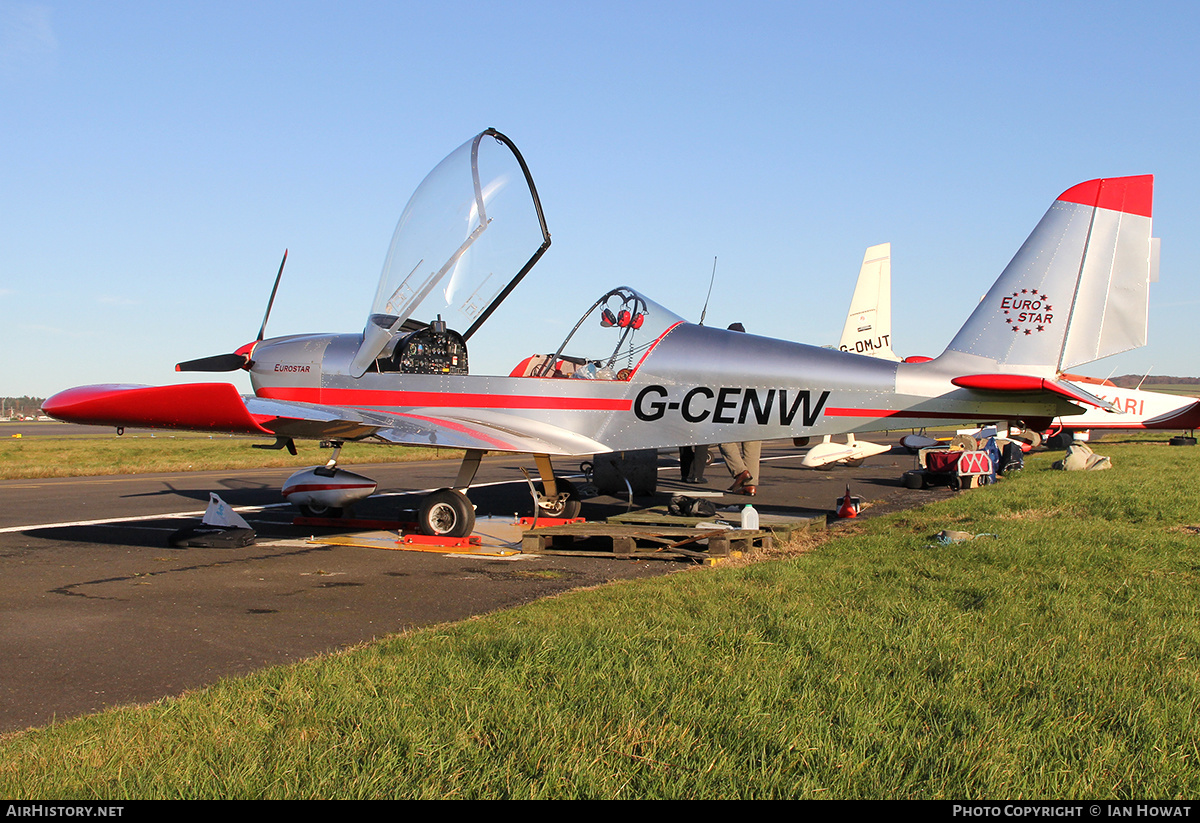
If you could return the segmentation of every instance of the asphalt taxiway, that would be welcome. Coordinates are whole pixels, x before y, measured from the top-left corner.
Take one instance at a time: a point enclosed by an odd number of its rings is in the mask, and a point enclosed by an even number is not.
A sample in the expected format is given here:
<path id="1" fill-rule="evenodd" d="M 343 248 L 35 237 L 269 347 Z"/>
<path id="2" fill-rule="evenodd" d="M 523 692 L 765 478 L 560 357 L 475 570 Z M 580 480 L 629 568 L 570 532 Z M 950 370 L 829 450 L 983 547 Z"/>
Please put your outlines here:
<path id="1" fill-rule="evenodd" d="M 498 558 L 320 545 L 308 541 L 315 529 L 293 525 L 294 510 L 282 502 L 278 491 L 291 468 L 79 478 L 0 481 L 0 560 L 5 582 L 0 597 L 0 733 L 35 726 L 116 705 L 151 701 L 274 664 L 288 663 L 394 633 L 507 608 L 572 588 L 684 570 L 690 565 L 671 561 L 552 556 Z M 898 480 L 914 459 L 897 451 L 870 459 L 860 468 L 813 471 L 799 468 L 802 452 L 785 442 L 766 445 L 756 508 L 766 511 L 800 508 L 830 510 L 847 483 L 878 512 L 921 503 L 940 493 L 905 490 Z M 453 461 L 347 466 L 378 480 L 380 495 L 359 506 L 359 517 L 394 517 L 417 506 L 422 493 L 451 483 L 458 465 Z M 511 521 L 514 514 L 531 515 L 533 505 L 521 466 L 533 471 L 532 461 L 506 456 L 486 457 L 470 494 L 480 517 Z M 202 517 L 211 491 L 239 510 L 259 535 L 256 544 L 237 549 L 168 548 L 167 536 Z M 707 486 L 683 486 L 672 456 L 662 453 L 658 500 L 637 499 L 634 505 L 662 504 L 671 493 L 709 494 L 717 505 L 742 505 L 748 498 L 720 494 L 730 481 L 722 464 L 709 466 Z M 626 510 L 627 500 L 602 496 L 585 501 L 583 515 L 592 519 Z M 570 475 L 579 462 L 556 461 L 560 473 Z"/>

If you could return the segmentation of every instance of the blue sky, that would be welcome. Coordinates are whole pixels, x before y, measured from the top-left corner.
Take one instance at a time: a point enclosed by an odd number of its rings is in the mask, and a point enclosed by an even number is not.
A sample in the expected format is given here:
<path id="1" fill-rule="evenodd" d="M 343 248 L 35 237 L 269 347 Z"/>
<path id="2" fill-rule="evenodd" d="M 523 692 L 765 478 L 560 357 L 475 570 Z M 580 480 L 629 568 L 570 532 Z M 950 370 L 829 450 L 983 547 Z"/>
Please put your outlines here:
<path id="1" fill-rule="evenodd" d="M 1195 375 L 1196 262 L 1200 255 L 1196 136 L 1200 122 L 1199 13 L 1185 3 L 728 3 L 32 2 L 0 0 L 0 306 L 6 324 L 0 395 L 48 395 L 69 386 L 98 382 L 165 383 L 197 378 L 173 372 L 176 361 L 230 351 L 256 336 L 282 250 L 291 252 L 267 334 L 361 330 L 397 217 L 426 172 L 468 137 L 491 125 L 514 139 L 528 161 L 542 198 L 554 245 L 493 322 L 510 325 L 501 365 L 553 347 L 590 302 L 613 285 L 628 284 L 692 320 L 698 319 L 717 257 L 709 325 L 740 321 L 755 333 L 822 345 L 836 342 L 865 246 L 892 242 L 895 350 L 902 355 L 939 353 L 1060 191 L 1098 176 L 1155 173 L 1155 234 L 1162 238 L 1161 282 L 1152 285 L 1149 346 L 1078 369 L 1099 376 L 1137 372 Z"/>

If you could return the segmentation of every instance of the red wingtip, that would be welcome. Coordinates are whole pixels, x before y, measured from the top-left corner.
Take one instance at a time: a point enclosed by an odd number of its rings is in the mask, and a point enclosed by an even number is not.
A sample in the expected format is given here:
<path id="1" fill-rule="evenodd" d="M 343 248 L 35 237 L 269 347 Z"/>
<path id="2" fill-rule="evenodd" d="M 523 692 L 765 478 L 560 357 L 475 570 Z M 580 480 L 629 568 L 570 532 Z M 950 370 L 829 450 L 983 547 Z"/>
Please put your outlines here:
<path id="1" fill-rule="evenodd" d="M 97 425 L 130 426 L 258 434 L 271 434 L 247 409 L 237 389 L 231 384 L 209 383 L 156 387 L 107 384 L 77 387 L 63 391 L 46 400 L 42 407 L 46 413 L 63 421 Z"/>
<path id="2" fill-rule="evenodd" d="M 1152 216 L 1153 184 L 1153 174 L 1129 177 L 1097 179 L 1081 183 L 1069 189 L 1059 196 L 1058 200 L 1149 217 Z"/>

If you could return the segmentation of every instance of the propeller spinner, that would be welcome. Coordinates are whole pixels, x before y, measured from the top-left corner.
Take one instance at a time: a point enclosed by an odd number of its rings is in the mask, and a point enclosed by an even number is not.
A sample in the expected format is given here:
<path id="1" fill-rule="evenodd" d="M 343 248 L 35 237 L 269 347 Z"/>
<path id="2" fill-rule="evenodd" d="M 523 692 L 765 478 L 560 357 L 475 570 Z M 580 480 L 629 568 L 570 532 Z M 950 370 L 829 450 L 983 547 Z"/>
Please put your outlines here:
<path id="1" fill-rule="evenodd" d="M 239 348 L 233 353 L 215 355 L 177 363 L 174 369 L 178 372 L 228 372 L 244 369 L 248 370 L 252 362 L 251 356 L 255 346 L 264 339 L 266 326 L 278 288 L 287 257 L 287 250 L 285 249 L 258 335 L 255 341 Z"/>

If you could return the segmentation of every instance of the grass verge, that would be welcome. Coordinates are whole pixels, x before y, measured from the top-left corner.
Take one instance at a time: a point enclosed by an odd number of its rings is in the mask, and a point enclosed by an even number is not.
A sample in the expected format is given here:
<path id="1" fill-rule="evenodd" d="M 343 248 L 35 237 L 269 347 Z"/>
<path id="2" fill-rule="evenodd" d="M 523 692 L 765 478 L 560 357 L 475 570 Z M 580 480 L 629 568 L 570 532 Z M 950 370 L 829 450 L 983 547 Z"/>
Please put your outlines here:
<path id="1" fill-rule="evenodd" d="M 0 795 L 12 798 L 577 798 L 1191 798 L 1200 794 L 1197 708 L 1200 704 L 1199 500 L 1182 483 L 1195 475 L 1200 450 L 1149 443 L 1094 444 L 1113 458 L 1114 470 L 1087 474 L 1049 471 L 1054 454 L 1032 457 L 1020 475 L 926 508 L 868 521 L 799 556 L 733 568 L 715 568 L 573 593 L 462 623 L 421 630 L 298 665 L 276 668 L 153 705 L 118 710 L 0 739 Z M 968 542 L 942 546 L 931 538 L 943 527 L 982 535 Z"/>
<path id="2" fill-rule="evenodd" d="M 297 456 L 286 451 L 253 448 L 253 443 L 268 444 L 268 440 L 242 437 L 181 432 L 130 432 L 119 437 L 109 429 L 99 429 L 96 434 L 63 436 L 45 435 L 0 438 L 0 479 L 63 477 L 275 467 L 302 467 L 327 462 L 331 453 L 313 441 L 296 441 Z M 462 451 L 454 450 L 353 443 L 346 450 L 357 465 L 461 457 Z"/>

